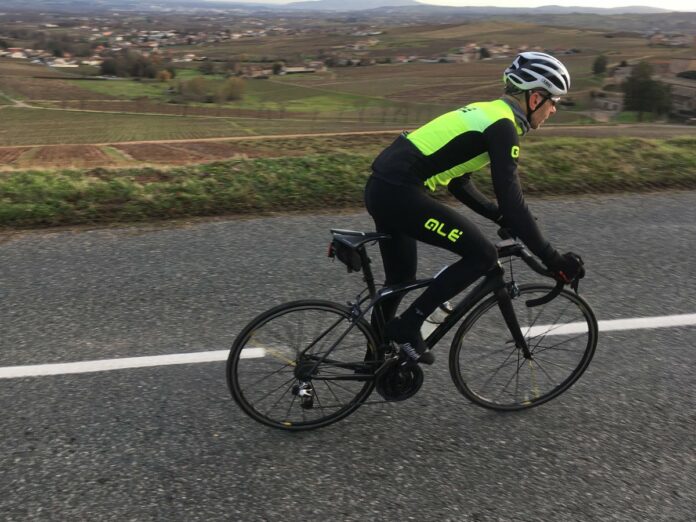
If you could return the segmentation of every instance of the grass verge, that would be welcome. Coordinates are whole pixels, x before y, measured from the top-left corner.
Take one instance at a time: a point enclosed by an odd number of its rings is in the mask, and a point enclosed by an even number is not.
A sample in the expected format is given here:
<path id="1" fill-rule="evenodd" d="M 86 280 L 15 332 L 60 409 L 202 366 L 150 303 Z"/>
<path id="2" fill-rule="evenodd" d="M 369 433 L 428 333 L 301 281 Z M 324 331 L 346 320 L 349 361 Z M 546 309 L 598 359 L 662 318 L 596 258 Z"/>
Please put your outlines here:
<path id="1" fill-rule="evenodd" d="M 236 160 L 167 169 L 146 168 L 110 170 L 106 169 L 8 172 L 0 174 L 0 227 L 15 228 L 100 223 L 127 222 L 186 217 L 357 207 L 362 205 L 362 192 L 374 154 L 358 150 L 306 155 L 308 156 Z M 558 138 L 524 145 L 521 160 L 521 176 L 526 195 L 558 195 L 681 188 L 696 189 L 696 137 L 662 140 L 633 138 L 585 139 Z M 487 173 L 481 172 L 475 178 L 481 191 L 491 196 Z M 447 190 L 436 192 L 437 197 L 447 198 Z"/>

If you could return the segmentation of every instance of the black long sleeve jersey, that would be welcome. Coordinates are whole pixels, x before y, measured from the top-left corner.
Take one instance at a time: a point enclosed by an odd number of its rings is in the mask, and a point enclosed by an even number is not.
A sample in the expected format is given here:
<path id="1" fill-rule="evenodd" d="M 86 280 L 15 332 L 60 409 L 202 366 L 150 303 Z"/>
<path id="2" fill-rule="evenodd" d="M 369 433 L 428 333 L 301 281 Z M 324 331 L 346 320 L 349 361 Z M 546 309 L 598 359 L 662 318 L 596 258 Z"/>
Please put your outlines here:
<path id="1" fill-rule="evenodd" d="M 517 172 L 517 166 L 520 155 L 519 137 L 527 132 L 529 124 L 516 102 L 504 97 L 495 101 L 474 103 L 442 115 L 412 132 L 402 134 L 376 158 L 372 165 L 374 175 L 378 178 L 396 185 L 424 185 L 433 191 L 440 185 L 447 186 L 451 193 L 474 211 L 492 220 L 502 217 L 506 226 L 510 227 L 532 252 L 546 262 L 555 251 L 543 236 L 525 202 Z M 498 205 L 489 200 L 476 189 L 471 178 L 471 173 L 482 168 L 490 163 L 491 178 Z"/>

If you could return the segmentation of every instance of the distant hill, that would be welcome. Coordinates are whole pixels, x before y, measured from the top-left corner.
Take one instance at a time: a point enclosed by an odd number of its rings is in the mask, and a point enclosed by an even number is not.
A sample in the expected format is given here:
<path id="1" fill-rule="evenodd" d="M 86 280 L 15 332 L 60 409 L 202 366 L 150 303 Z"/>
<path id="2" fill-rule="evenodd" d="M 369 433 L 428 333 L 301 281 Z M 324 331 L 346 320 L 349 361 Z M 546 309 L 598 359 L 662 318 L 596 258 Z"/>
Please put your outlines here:
<path id="1" fill-rule="evenodd" d="M 642 6 L 628 6 L 612 8 L 598 8 L 575 6 L 567 7 L 552 5 L 542 6 L 536 8 L 526 10 L 546 14 L 563 14 L 580 13 L 591 14 L 610 15 L 630 13 L 633 14 L 641 14 L 664 13 L 671 11 L 661 8 Z M 660 2 L 656 0 L 656 4 Z"/>
<path id="2" fill-rule="evenodd" d="M 306 1 L 283 5 L 277 5 L 268 11 L 281 10 L 288 12 L 304 12 L 311 9 L 321 13 L 322 5 L 327 12 L 336 13 L 340 11 L 347 12 L 365 21 L 384 20 L 418 23 L 425 21 L 432 23 L 455 23 L 467 20 L 497 19 L 522 21 L 533 24 L 563 26 L 612 31 L 628 31 L 642 33 L 656 30 L 680 32 L 688 34 L 696 32 L 696 12 L 676 12 L 659 8 L 636 6 L 613 8 L 563 7 L 551 5 L 535 8 L 503 8 L 488 6 L 457 7 L 422 4 L 415 1 L 403 6 L 383 5 L 382 0 L 318 0 L 313 2 Z M 370 9 L 353 10 L 353 8 L 368 3 Z M 385 0 L 400 2 L 405 0 Z"/>
<path id="3" fill-rule="evenodd" d="M 596 8 L 576 6 L 566 7 L 551 5 L 534 8 L 499 8 L 492 5 L 488 6 L 457 7 L 439 6 L 421 3 L 416 0 L 314 0 L 294 2 L 277 7 L 283 9 L 304 9 L 320 11 L 324 10 L 335 11 L 356 11 L 382 8 L 387 7 L 400 7 L 417 8 L 423 11 L 445 10 L 462 14 L 470 13 L 492 15 L 527 14 L 535 13 L 544 14 L 565 14 L 576 13 L 608 15 L 629 13 L 638 14 L 664 13 L 669 11 L 665 9 L 641 6 L 632 6 L 612 8 Z"/>
<path id="4" fill-rule="evenodd" d="M 293 2 L 279 7 L 285 8 L 298 9 L 322 10 L 341 11 L 355 11 L 372 9 L 384 7 L 418 7 L 424 5 L 414 0 L 318 0 L 314 1 L 309 1 Z"/>
<path id="5" fill-rule="evenodd" d="M 647 18 L 651 16 L 670 15 L 672 11 L 651 7 L 633 6 L 614 8 L 565 7 L 550 5 L 534 8 L 501 8 L 492 6 L 455 7 L 424 4 L 416 0 L 328 0 L 300 1 L 282 4 L 247 3 L 242 0 L 152 0 L 145 2 L 136 0 L 0 0 L 0 11 L 20 12 L 25 11 L 86 13 L 122 11 L 151 12 L 177 10 L 181 12 L 187 11 L 224 10 L 236 10 L 248 13 L 301 12 L 306 11 L 345 12 L 356 13 L 364 10 L 365 15 L 387 13 L 393 16 L 420 17 L 438 17 L 445 20 L 451 16 L 476 18 L 491 17 L 545 16 L 550 17 L 587 16 L 607 19 L 618 16 L 642 16 Z M 692 25 L 689 20 L 685 29 L 689 29 Z M 480 0 L 481 4 L 492 0 Z M 687 17 L 695 13 L 683 13 Z"/>
<path id="6" fill-rule="evenodd" d="M 691 34 L 696 33 L 696 13 L 661 12 L 663 13 L 639 14 L 635 13 L 617 14 L 608 16 L 591 13 L 558 14 L 522 15 L 518 19 L 531 23 L 554 26 L 562 26 L 612 31 L 652 32 L 656 29 L 663 31 Z"/>

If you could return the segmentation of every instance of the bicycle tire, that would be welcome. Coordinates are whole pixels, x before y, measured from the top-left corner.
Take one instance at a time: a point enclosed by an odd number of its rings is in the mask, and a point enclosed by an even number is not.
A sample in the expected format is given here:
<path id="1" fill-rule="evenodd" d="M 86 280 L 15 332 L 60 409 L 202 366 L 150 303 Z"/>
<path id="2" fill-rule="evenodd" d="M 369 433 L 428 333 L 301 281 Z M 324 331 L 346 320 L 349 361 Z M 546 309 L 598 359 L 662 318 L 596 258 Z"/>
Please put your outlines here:
<path id="1" fill-rule="evenodd" d="M 580 296 L 565 289 L 554 299 L 542 305 L 530 308 L 524 302 L 548 294 L 554 287 L 543 284 L 526 284 L 519 287 L 519 295 L 512 300 L 522 330 L 532 355 L 532 359 L 525 359 L 521 349 L 517 348 L 498 308 L 496 296 L 492 296 L 475 305 L 455 334 L 450 351 L 450 374 L 459 391 L 472 402 L 486 408 L 502 411 L 516 411 L 538 406 L 562 394 L 576 382 L 587 368 L 594 354 L 598 338 L 597 321 L 589 304 Z"/>
<path id="2" fill-rule="evenodd" d="M 226 371 L 228 386 L 232 396 L 244 412 L 257 421 L 271 427 L 293 431 L 313 429 L 329 425 L 350 415 L 364 402 L 374 389 L 375 381 L 371 374 L 378 364 L 377 345 L 371 326 L 363 319 L 355 320 L 349 308 L 329 301 L 303 300 L 282 304 L 261 314 L 247 325 L 235 340 L 229 354 Z M 323 363 L 319 359 L 340 338 L 340 342 Z M 307 388 L 305 397 L 298 396 L 300 389 L 295 386 Z M 309 373 L 308 378 L 299 379 L 297 372 Z"/>

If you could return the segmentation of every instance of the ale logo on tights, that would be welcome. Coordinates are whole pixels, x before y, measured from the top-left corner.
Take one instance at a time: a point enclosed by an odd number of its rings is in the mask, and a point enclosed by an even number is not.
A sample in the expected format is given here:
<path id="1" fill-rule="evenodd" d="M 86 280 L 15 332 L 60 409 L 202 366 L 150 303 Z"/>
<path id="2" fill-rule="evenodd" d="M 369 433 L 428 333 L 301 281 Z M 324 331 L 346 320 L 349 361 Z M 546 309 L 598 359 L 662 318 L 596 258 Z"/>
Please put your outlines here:
<path id="1" fill-rule="evenodd" d="M 434 218 L 431 218 L 426 221 L 425 226 L 426 229 L 434 232 L 443 237 L 445 237 L 452 242 L 456 242 L 461 236 L 463 232 L 461 230 L 454 228 L 448 232 L 444 230 L 445 225 Z"/>
<path id="2" fill-rule="evenodd" d="M 520 152 L 520 147 L 518 146 L 513 146 L 511 150 L 511 154 L 512 158 L 516 159 L 519 158 Z"/>

